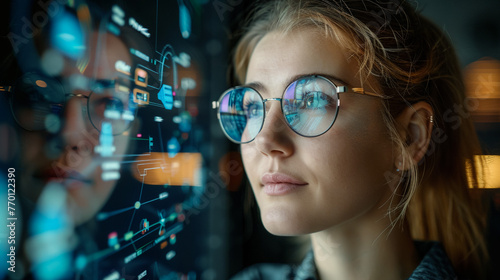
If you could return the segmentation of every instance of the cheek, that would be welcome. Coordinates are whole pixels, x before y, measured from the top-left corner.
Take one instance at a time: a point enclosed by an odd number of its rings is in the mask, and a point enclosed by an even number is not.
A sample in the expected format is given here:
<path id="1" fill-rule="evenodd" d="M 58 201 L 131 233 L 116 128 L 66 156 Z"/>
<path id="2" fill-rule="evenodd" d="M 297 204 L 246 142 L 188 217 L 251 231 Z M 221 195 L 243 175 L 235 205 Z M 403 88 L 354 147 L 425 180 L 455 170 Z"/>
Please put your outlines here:
<path id="1" fill-rule="evenodd" d="M 255 148 L 253 143 L 249 143 L 247 144 L 241 145 L 241 155 L 245 172 L 251 185 L 252 189 L 255 194 L 255 188 L 260 187 L 260 180 L 257 167 L 257 164 L 263 164 L 264 162 L 260 160 L 259 156 L 260 152 Z M 256 195 L 257 200 L 260 198 Z"/>
<path id="2" fill-rule="evenodd" d="M 45 142 L 43 137 L 36 133 L 26 133 L 21 135 L 21 145 L 22 161 L 25 166 L 29 166 L 35 162 L 36 162 L 36 159 L 43 155 Z"/>
<path id="3" fill-rule="evenodd" d="M 367 213 L 383 213 L 377 214 L 377 219 L 383 216 L 385 212 L 378 210 L 391 196 L 391 190 L 387 185 L 383 174 L 389 163 L 386 154 L 390 154 L 384 146 L 382 139 L 349 137 L 344 133 L 341 141 L 339 137 L 328 139 L 323 139 L 321 145 L 310 145 L 308 150 L 301 156 L 303 160 L 303 170 L 310 174 L 313 187 L 308 195 L 303 197 L 303 201 L 307 201 L 307 205 L 298 212 L 311 214 L 306 220 L 314 220 L 311 225 L 306 225 L 313 231 L 319 230 L 348 221 Z"/>
<path id="4" fill-rule="evenodd" d="M 70 189 L 68 192 L 69 195 L 68 200 L 68 206 L 75 223 L 77 225 L 87 221 L 91 218 L 96 215 L 98 211 L 102 208 L 111 194 L 117 182 L 116 180 L 108 181 L 103 181 L 101 178 L 102 171 L 98 168 L 95 173 L 94 180 L 92 186 L 74 190 Z"/>
<path id="5" fill-rule="evenodd" d="M 250 171 L 251 171 L 250 165 L 252 164 L 251 163 L 255 157 L 256 152 L 257 152 L 255 148 L 253 148 L 253 143 L 250 143 L 246 144 L 240 145 L 241 148 L 240 148 L 242 160 L 246 169 L 247 173 Z"/>
<path id="6" fill-rule="evenodd" d="M 116 148 L 116 150 L 115 154 L 118 155 L 122 155 L 126 152 L 129 142 L 129 136 L 123 135 L 118 135 L 120 136 L 115 136 L 114 140 L 114 144 Z"/>
<path id="7" fill-rule="evenodd" d="M 365 98 L 360 101 L 364 101 L 366 106 L 358 106 L 365 109 L 363 110 L 348 108 L 351 112 L 345 115 L 345 122 L 334 128 L 332 137 L 335 148 L 335 154 L 344 161 L 338 168 L 351 174 L 357 174 L 362 177 L 362 174 L 373 179 L 377 175 L 379 176 L 392 167 L 392 157 L 393 150 L 392 145 L 392 141 L 388 134 L 387 129 L 381 114 L 381 104 L 370 102 Z"/>
<path id="8" fill-rule="evenodd" d="M 325 182 L 330 182 L 337 187 L 333 188 L 353 199 L 359 199 L 361 204 L 363 199 L 370 199 L 390 191 L 387 185 L 384 174 L 389 171 L 392 166 L 392 152 L 389 140 L 384 137 L 377 137 L 374 135 L 366 135 L 365 137 L 353 138 L 345 142 L 341 142 L 337 141 L 335 150 L 328 153 L 324 153 L 323 159 L 314 159 L 319 162 L 328 162 L 327 166 L 328 170 L 324 170 L 322 180 Z M 329 192 L 336 192 L 329 188 Z M 331 193 L 329 195 L 337 195 Z"/>
<path id="9" fill-rule="evenodd" d="M 254 165 L 256 164 L 255 158 L 256 149 L 252 148 L 253 144 L 243 144 L 245 145 L 241 145 L 241 155 L 246 174 L 251 183 L 253 183 L 254 179 L 254 175 L 253 175 L 252 171 L 255 171 Z"/>
<path id="10" fill-rule="evenodd" d="M 90 191 L 87 197 L 89 201 L 98 205 L 102 204 L 107 201 L 107 200 L 109 196 L 112 192 L 117 182 L 117 180 L 115 180 L 103 181 L 101 177 L 102 172 L 103 171 L 99 168 L 96 173 L 97 175 L 94 182 L 95 182 L 89 190 Z"/>

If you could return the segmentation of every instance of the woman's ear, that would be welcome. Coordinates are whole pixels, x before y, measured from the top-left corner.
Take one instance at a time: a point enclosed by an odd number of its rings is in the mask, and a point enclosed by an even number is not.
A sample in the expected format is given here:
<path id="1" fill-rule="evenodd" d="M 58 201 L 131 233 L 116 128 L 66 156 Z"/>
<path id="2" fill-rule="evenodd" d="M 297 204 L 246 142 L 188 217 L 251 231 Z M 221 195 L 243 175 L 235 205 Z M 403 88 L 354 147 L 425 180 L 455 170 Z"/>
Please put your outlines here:
<path id="1" fill-rule="evenodd" d="M 406 154 L 410 157 L 409 160 L 403 161 L 399 159 L 395 164 L 399 169 L 408 170 L 411 164 L 416 164 L 425 156 L 430 142 L 433 126 L 433 111 L 431 106 L 426 102 L 420 101 L 403 110 L 397 117 L 396 121 L 398 125 L 398 129 L 401 136 L 405 141 L 407 145 L 407 149 Z M 400 166 L 401 162 L 404 162 L 404 166 Z"/>

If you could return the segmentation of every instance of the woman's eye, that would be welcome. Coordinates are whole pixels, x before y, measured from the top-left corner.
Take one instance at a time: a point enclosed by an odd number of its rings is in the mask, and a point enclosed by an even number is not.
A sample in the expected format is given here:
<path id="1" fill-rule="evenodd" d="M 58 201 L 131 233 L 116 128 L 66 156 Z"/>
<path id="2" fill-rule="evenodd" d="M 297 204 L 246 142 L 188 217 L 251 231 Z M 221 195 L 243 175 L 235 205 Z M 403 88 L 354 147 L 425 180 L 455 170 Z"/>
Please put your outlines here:
<path id="1" fill-rule="evenodd" d="M 100 112 L 104 114 L 104 111 L 109 110 L 114 111 L 118 111 L 120 112 L 124 110 L 124 104 L 119 99 L 115 98 L 104 97 L 102 98 L 92 100 L 92 106 L 95 112 Z"/>
<path id="2" fill-rule="evenodd" d="M 310 96 L 309 94 L 306 100 L 306 108 L 312 108 L 316 105 L 317 101 L 314 95 L 310 94 Z"/>
<path id="3" fill-rule="evenodd" d="M 256 115 L 257 113 L 257 109 L 256 108 L 252 108 L 251 113 L 251 115 Z"/>
<path id="4" fill-rule="evenodd" d="M 328 105 L 328 99 L 326 95 L 321 92 L 310 92 L 305 94 L 304 102 L 302 107 L 304 108 L 302 109 L 319 109 Z"/>
<path id="5" fill-rule="evenodd" d="M 258 104 L 254 103 L 250 103 L 245 105 L 245 109 L 247 113 L 248 118 L 250 118 L 259 117 L 261 114 L 262 113 L 260 108 L 261 108 Z"/>
<path id="6" fill-rule="evenodd" d="M 250 117 L 254 117 L 259 115 L 259 111 L 255 105 L 254 105 L 250 107 L 249 114 Z"/>

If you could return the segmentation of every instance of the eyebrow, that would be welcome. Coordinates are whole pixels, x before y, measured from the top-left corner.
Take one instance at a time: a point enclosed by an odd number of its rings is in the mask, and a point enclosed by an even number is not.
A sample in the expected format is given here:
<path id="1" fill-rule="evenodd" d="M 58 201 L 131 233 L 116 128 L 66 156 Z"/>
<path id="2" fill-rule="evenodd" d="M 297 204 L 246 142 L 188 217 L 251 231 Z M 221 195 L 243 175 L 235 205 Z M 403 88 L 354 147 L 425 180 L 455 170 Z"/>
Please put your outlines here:
<path id="1" fill-rule="evenodd" d="M 293 82 L 304 77 L 312 76 L 316 75 L 318 76 L 322 76 L 328 79 L 333 82 L 337 86 L 350 86 L 348 83 L 341 79 L 333 75 L 322 73 L 313 72 L 313 73 L 300 74 L 292 76 L 286 80 L 283 90 L 289 85 Z M 257 82 L 253 82 L 242 85 L 242 87 L 250 87 L 258 91 L 259 92 L 266 92 L 267 90 L 266 86 L 260 82 L 256 81 Z"/>

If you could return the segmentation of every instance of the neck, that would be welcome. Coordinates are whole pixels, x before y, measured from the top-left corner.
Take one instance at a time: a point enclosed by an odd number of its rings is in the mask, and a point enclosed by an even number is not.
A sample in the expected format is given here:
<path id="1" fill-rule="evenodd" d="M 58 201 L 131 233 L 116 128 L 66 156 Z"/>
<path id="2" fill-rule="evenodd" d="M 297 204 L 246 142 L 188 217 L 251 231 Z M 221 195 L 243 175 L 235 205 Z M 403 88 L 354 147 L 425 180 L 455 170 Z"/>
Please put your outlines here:
<path id="1" fill-rule="evenodd" d="M 363 226 L 342 225 L 312 234 L 312 242 L 316 265 L 320 279 L 407 279 L 418 264 L 419 258 L 407 227 L 398 225 L 391 230 L 389 224 L 382 219 Z"/>

